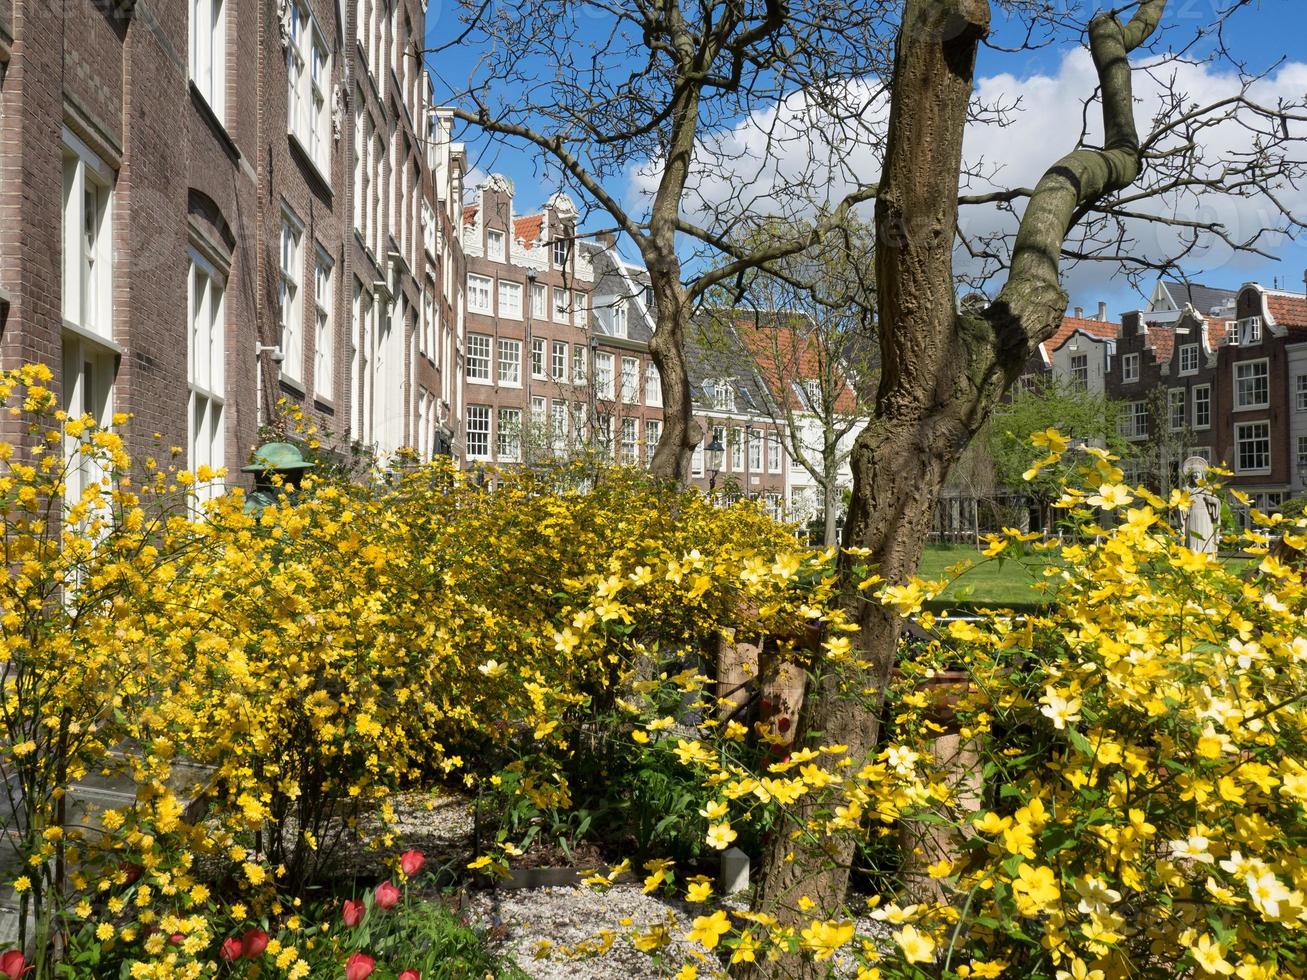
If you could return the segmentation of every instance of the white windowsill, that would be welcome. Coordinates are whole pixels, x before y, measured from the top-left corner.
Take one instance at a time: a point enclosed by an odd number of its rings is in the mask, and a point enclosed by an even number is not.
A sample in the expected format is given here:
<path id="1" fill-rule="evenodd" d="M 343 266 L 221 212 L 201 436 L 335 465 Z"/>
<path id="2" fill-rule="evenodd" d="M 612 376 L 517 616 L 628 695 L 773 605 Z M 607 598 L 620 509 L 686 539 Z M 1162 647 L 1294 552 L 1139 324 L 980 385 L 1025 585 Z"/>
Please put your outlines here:
<path id="1" fill-rule="evenodd" d="M 64 331 L 75 335 L 79 338 L 119 355 L 125 353 L 125 348 L 111 339 L 65 318 L 62 323 Z"/>

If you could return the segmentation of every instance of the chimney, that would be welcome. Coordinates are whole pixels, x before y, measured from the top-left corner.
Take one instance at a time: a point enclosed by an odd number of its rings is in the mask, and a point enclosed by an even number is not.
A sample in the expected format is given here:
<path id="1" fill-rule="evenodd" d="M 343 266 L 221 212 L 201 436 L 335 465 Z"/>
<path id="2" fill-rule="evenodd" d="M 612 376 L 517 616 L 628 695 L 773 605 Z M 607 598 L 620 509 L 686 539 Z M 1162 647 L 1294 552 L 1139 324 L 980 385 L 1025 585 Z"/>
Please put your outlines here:
<path id="1" fill-rule="evenodd" d="M 1077 320 L 1083 318 L 1083 307 L 1077 305 L 1074 309 L 1074 316 Z"/>
<path id="2" fill-rule="evenodd" d="M 1108 322 L 1107 302 L 1100 301 L 1098 305 L 1098 320 L 1102 322 Z"/>
<path id="3" fill-rule="evenodd" d="M 599 243 L 605 248 L 610 249 L 616 246 L 616 235 L 612 232 L 606 231 L 598 234 L 596 237 Z"/>

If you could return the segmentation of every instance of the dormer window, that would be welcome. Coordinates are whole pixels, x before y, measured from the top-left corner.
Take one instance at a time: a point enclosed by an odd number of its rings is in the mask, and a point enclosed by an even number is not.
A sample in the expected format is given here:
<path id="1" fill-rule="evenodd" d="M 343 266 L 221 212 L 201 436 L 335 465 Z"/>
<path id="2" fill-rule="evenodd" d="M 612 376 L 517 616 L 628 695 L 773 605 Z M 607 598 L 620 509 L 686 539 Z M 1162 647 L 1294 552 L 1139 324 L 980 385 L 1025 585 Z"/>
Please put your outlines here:
<path id="1" fill-rule="evenodd" d="M 567 264 L 570 247 L 570 242 L 566 240 L 560 239 L 552 242 L 553 263 L 556 268 L 565 268 Z"/>
<path id="2" fill-rule="evenodd" d="M 735 410 L 735 389 L 728 379 L 719 379 L 710 383 L 709 390 L 714 410 L 731 412 Z"/>
<path id="3" fill-rule="evenodd" d="M 628 307 L 625 299 L 617 299 L 613 306 L 611 319 L 613 336 L 624 338 L 628 336 Z"/>
<path id="4" fill-rule="evenodd" d="M 1197 372 L 1199 368 L 1199 344 L 1189 344 L 1179 347 L 1179 370 L 1181 374 L 1192 374 Z"/>
<path id="5" fill-rule="evenodd" d="M 490 260 L 503 262 L 505 259 L 505 236 L 504 232 L 496 230 L 489 230 L 487 233 L 487 255 Z"/>
<path id="6" fill-rule="evenodd" d="M 1261 343 L 1262 327 L 1262 316 L 1250 316 L 1238 320 L 1238 342 L 1240 346 L 1246 346 Z"/>

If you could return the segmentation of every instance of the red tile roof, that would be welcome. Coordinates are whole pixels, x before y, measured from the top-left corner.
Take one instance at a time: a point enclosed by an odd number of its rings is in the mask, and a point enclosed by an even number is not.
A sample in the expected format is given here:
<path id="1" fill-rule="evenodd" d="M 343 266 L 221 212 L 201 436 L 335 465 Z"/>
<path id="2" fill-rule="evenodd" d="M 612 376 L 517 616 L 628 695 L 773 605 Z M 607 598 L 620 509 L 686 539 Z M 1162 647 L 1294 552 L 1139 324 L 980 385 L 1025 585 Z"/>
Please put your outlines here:
<path id="1" fill-rule="evenodd" d="M 537 214 L 514 218 L 514 238 L 528 246 L 539 240 L 543 224 L 543 214 Z"/>
<path id="2" fill-rule="evenodd" d="M 1147 346 L 1153 349 L 1155 358 L 1158 363 L 1170 362 L 1174 346 L 1174 334 L 1170 327 L 1147 325 Z"/>
<path id="3" fill-rule="evenodd" d="M 1307 331 L 1307 298 L 1301 295 L 1267 291 L 1265 295 L 1266 306 L 1278 326 L 1289 328 L 1296 332 Z"/>
<path id="4" fill-rule="evenodd" d="M 1101 339 L 1116 339 L 1119 335 L 1121 325 L 1116 322 L 1070 316 L 1065 316 L 1060 326 L 1050 338 L 1040 345 L 1045 361 L 1051 360 L 1051 353 L 1061 348 L 1075 332 L 1080 331 Z"/>
<path id="5" fill-rule="evenodd" d="M 820 344 L 811 330 L 799 330 L 749 314 L 733 317 L 736 332 L 757 364 L 759 373 L 773 398 L 788 408 L 802 412 L 806 410 L 794 388 L 794 383 L 805 380 L 817 381 L 822 378 Z M 857 399 L 842 371 L 837 366 L 835 377 L 844 384 L 835 404 L 836 413 L 851 415 L 857 411 Z"/>
<path id="6" fill-rule="evenodd" d="M 463 213 L 463 223 L 466 225 L 474 225 L 476 222 L 476 217 L 479 209 L 478 206 L 465 206 Z"/>

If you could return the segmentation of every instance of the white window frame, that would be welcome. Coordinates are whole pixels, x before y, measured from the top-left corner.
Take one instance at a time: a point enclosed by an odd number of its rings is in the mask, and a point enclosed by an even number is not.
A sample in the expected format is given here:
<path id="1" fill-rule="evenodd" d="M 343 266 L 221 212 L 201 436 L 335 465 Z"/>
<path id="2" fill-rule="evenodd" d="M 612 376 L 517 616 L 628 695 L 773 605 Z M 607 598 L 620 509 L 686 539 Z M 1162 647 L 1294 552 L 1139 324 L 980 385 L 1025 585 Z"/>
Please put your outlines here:
<path id="1" fill-rule="evenodd" d="M 1070 374 L 1072 383 L 1083 389 L 1087 389 L 1089 378 L 1088 353 L 1071 354 L 1070 361 Z"/>
<path id="2" fill-rule="evenodd" d="M 1200 360 L 1199 353 L 1199 345 L 1195 343 L 1180 345 L 1178 357 L 1179 375 L 1186 376 L 1198 373 Z"/>
<path id="3" fill-rule="evenodd" d="M 548 287 L 541 283 L 531 282 L 531 310 L 533 319 L 545 321 L 549 319 L 548 298 Z"/>
<path id="4" fill-rule="evenodd" d="M 1262 332 L 1262 318 L 1259 314 L 1242 318 L 1237 321 L 1238 339 L 1239 346 L 1251 346 L 1261 342 Z"/>
<path id="5" fill-rule="evenodd" d="M 469 459 L 490 459 L 491 421 L 491 407 L 487 405 L 468 404 L 465 421 L 466 431 L 466 454 Z"/>
<path id="6" fill-rule="evenodd" d="M 487 260 L 500 262 L 506 261 L 506 237 L 503 231 L 496 229 L 488 229 L 486 233 L 487 238 L 486 251 Z"/>
<path id="7" fill-rule="evenodd" d="M 613 400 L 615 395 L 614 358 L 610 352 L 596 351 L 594 355 L 594 379 L 596 396 L 605 400 Z"/>
<path id="8" fill-rule="evenodd" d="M 567 383 L 569 365 L 568 346 L 567 342 L 553 341 L 551 348 L 551 372 L 552 380 L 559 383 Z"/>
<path id="9" fill-rule="evenodd" d="M 782 454 L 779 433 L 769 431 L 766 435 L 766 451 L 768 472 L 772 474 L 780 474 L 782 470 Z"/>
<path id="10" fill-rule="evenodd" d="M 1295 410 L 1301 412 L 1307 412 L 1307 374 L 1298 374 L 1295 380 Z"/>
<path id="11" fill-rule="evenodd" d="M 621 401 L 626 404 L 638 405 L 640 401 L 640 363 L 638 357 L 623 356 L 621 360 Z"/>
<path id="12" fill-rule="evenodd" d="M 493 315 L 493 300 L 494 280 L 490 277 L 468 272 L 467 277 L 467 311 L 471 313 L 478 313 L 486 315 Z"/>
<path id="13" fill-rule="evenodd" d="M 639 420 L 634 417 L 626 416 L 621 419 L 621 434 L 620 461 L 623 465 L 630 466 L 638 465 L 639 459 Z"/>
<path id="14" fill-rule="evenodd" d="M 1232 366 L 1232 381 L 1234 396 L 1233 411 L 1241 411 L 1263 409 L 1269 407 L 1270 385 L 1269 358 L 1265 358 L 1255 359 L 1235 362 Z M 1262 379 L 1265 391 L 1262 400 L 1254 402 L 1244 401 L 1243 392 L 1240 386 L 1241 381 L 1249 381 L 1255 384 L 1259 376 Z M 1241 369 L 1254 369 L 1259 367 L 1262 369 L 1255 377 L 1241 378 Z"/>
<path id="15" fill-rule="evenodd" d="M 691 468 L 691 475 L 694 477 L 703 477 L 705 472 L 704 468 L 705 450 L 702 439 L 694 448 L 692 455 Z"/>
<path id="16" fill-rule="evenodd" d="M 1140 367 L 1140 355 L 1137 353 L 1127 353 L 1122 356 L 1122 383 L 1135 383 L 1139 381 Z"/>
<path id="17" fill-rule="evenodd" d="M 1193 418 L 1192 427 L 1196 430 L 1208 430 L 1211 425 L 1212 403 L 1210 384 L 1196 385 L 1193 390 L 1194 394 L 1193 403 Z M 1205 406 L 1205 419 L 1204 421 L 1199 406 Z"/>
<path id="18" fill-rule="evenodd" d="M 730 446 L 730 468 L 735 472 L 744 472 L 744 448 L 744 430 L 736 427 L 731 429 L 728 439 Z"/>
<path id="19" fill-rule="evenodd" d="M 542 338 L 533 338 L 531 344 L 531 375 L 533 379 L 545 380 L 547 376 L 545 360 L 546 354 L 546 340 Z"/>
<path id="20" fill-rule="evenodd" d="M 283 356 L 279 369 L 281 378 L 297 385 L 302 384 L 304 353 L 303 341 L 304 327 L 303 284 L 304 257 L 303 252 L 304 224 L 288 206 L 283 205 L 280 256 L 281 263 L 279 285 L 280 333 L 278 345 Z"/>
<path id="21" fill-rule="evenodd" d="M 496 459 L 503 462 L 520 462 L 522 454 L 522 412 L 521 408 L 499 407 L 496 413 Z"/>
<path id="22" fill-rule="evenodd" d="M 651 360 L 646 364 L 645 375 L 645 404 L 650 407 L 663 407 L 662 393 L 661 377 L 656 364 Z"/>
<path id="23" fill-rule="evenodd" d="M 113 264 L 114 174 L 87 145 L 65 127 L 63 160 L 62 283 L 63 320 L 83 332 L 107 341 L 112 341 L 114 288 Z"/>
<path id="24" fill-rule="evenodd" d="M 469 383 L 489 385 L 493 383 L 492 372 L 493 338 L 488 335 L 476 333 L 468 333 L 465 360 L 465 375 Z"/>
<path id="25" fill-rule="evenodd" d="M 189 0 L 189 72 L 190 80 L 220 123 L 225 124 L 226 45 L 227 35 L 226 0 Z"/>
<path id="26" fill-rule="evenodd" d="M 1307 469 L 1307 435 L 1299 435 L 1297 438 L 1295 472 L 1300 473 Z"/>
<path id="27" fill-rule="evenodd" d="M 497 378 L 500 385 L 505 387 L 520 388 L 522 383 L 522 341 L 509 338 L 499 338 L 497 348 Z"/>
<path id="28" fill-rule="evenodd" d="M 571 249 L 571 244 L 570 240 L 564 239 L 555 239 L 552 243 L 551 254 L 554 267 L 560 269 L 566 268 Z"/>
<path id="29" fill-rule="evenodd" d="M 559 287 L 553 287 L 552 291 L 553 301 L 553 318 L 555 322 L 564 323 L 569 323 L 571 318 L 570 313 L 570 291 Z"/>
<path id="30" fill-rule="evenodd" d="M 651 464 L 661 435 L 662 421 L 658 419 L 647 419 L 645 425 L 646 465 Z"/>
<path id="31" fill-rule="evenodd" d="M 576 385 L 583 385 L 587 383 L 589 372 L 587 361 L 587 350 L 584 344 L 572 344 L 572 383 Z"/>
<path id="32" fill-rule="evenodd" d="M 1234 456 L 1235 472 L 1247 475 L 1265 475 L 1271 473 L 1271 427 L 1269 419 L 1234 424 Z M 1246 442 L 1264 442 L 1266 446 L 1265 458 L 1266 462 L 1264 466 L 1244 467 L 1242 448 Z M 1246 434 L 1251 430 L 1261 430 L 1265 434 L 1252 436 Z"/>
<path id="33" fill-rule="evenodd" d="M 332 133 L 330 89 L 332 68 L 330 52 L 325 37 L 306 0 L 289 0 L 289 34 L 286 53 L 288 77 L 287 124 L 289 133 L 300 145 L 326 182 L 330 184 Z"/>
<path id="34" fill-rule="evenodd" d="M 624 298 L 619 298 L 614 301 L 610 318 L 613 336 L 623 338 L 628 337 L 628 303 Z"/>
<path id="35" fill-rule="evenodd" d="M 188 397 L 187 416 L 188 446 L 187 469 L 195 475 L 203 465 L 217 471 L 225 465 L 225 280 L 214 266 L 192 248 L 189 254 L 187 287 L 188 297 L 187 359 L 188 363 Z M 221 494 L 224 488 L 221 479 L 215 478 L 202 482 L 197 479 L 192 488 L 192 496 L 196 503 L 211 499 Z"/>
<path id="36" fill-rule="evenodd" d="M 500 279 L 498 283 L 498 314 L 500 318 L 522 320 L 522 283 Z"/>
<path id="37" fill-rule="evenodd" d="M 585 327 L 587 324 L 588 294 L 578 291 L 574 291 L 572 295 L 573 299 L 572 311 L 573 321 L 576 326 Z"/>
<path id="38" fill-rule="evenodd" d="M 563 454 L 567 448 L 569 411 L 568 403 L 556 400 L 551 403 L 550 411 L 551 417 L 550 444 L 555 454 Z"/>
<path id="39" fill-rule="evenodd" d="M 314 361 L 314 395 L 319 400 L 332 401 L 334 397 L 334 350 L 335 342 L 334 319 L 334 264 L 326 250 L 319 245 L 316 249 L 314 302 L 315 306 Z"/>
<path id="40" fill-rule="evenodd" d="M 1185 387 L 1167 389 L 1167 404 L 1168 426 L 1170 431 L 1175 432 L 1184 430 L 1187 411 L 1187 395 Z"/>
<path id="41" fill-rule="evenodd" d="M 752 429 L 749 433 L 747 450 L 748 456 L 748 472 L 753 475 L 761 474 L 763 470 L 762 430 Z"/>

